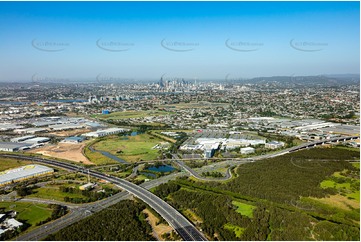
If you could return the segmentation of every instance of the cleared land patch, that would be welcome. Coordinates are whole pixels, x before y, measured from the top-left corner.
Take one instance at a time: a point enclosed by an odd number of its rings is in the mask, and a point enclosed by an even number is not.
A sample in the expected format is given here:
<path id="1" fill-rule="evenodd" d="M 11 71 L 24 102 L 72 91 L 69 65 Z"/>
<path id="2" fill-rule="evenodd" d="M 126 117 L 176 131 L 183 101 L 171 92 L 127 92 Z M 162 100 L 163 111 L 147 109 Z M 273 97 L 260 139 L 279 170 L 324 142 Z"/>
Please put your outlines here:
<path id="1" fill-rule="evenodd" d="M 253 211 L 256 207 L 255 206 L 240 202 L 236 201 L 232 201 L 232 204 L 236 206 L 237 206 L 236 212 L 248 217 L 251 218 L 253 217 Z"/>
<path id="2" fill-rule="evenodd" d="M 159 240 L 164 241 L 162 235 L 166 233 L 170 233 L 174 229 L 168 225 L 161 223 L 162 224 L 158 224 L 159 220 L 154 214 L 147 209 L 144 209 L 143 212 L 148 215 L 147 219 L 149 223 L 152 227 L 153 231 L 156 235 Z"/>
<path id="3" fill-rule="evenodd" d="M 57 158 L 68 160 L 76 162 L 80 162 L 84 164 L 94 164 L 82 153 L 83 149 L 86 145 L 85 143 L 75 144 L 61 143 L 59 143 L 55 145 L 49 145 L 36 149 L 29 151 L 29 153 L 32 153 L 43 154 L 41 155 Z"/>
<path id="4" fill-rule="evenodd" d="M 230 230 L 234 232 L 237 238 L 241 238 L 241 235 L 243 234 L 244 230 L 246 229 L 241 227 L 228 223 L 224 225 L 224 228 Z"/>

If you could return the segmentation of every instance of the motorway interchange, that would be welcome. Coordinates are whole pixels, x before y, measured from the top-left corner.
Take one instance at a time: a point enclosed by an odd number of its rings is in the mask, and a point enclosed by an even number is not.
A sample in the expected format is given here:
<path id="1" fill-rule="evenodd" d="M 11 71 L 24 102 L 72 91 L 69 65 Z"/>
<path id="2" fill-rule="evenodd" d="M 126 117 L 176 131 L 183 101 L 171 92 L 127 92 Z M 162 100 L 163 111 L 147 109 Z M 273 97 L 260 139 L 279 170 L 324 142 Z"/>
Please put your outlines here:
<path id="1" fill-rule="evenodd" d="M 208 239 L 189 221 L 181 214 L 167 203 L 147 190 L 160 184 L 185 174 L 184 172 L 173 174 L 150 181 L 139 186 L 125 180 L 96 171 L 84 169 L 83 167 L 53 160 L 15 154 L 0 154 L 4 157 L 28 160 L 54 166 L 73 171 L 91 175 L 91 176 L 108 181 L 120 187 L 125 191 L 103 200 L 95 204 L 82 206 L 81 208 L 60 219 L 44 225 L 23 235 L 18 237 L 17 240 L 39 240 L 44 238 L 48 235 L 57 231 L 67 226 L 109 206 L 116 203 L 121 200 L 129 198 L 129 193 L 132 194 L 142 200 L 150 206 L 166 220 L 185 241 L 203 241 Z M 258 156 L 251 159 L 236 159 L 220 162 L 215 165 L 202 167 L 203 170 L 209 170 L 229 166 L 226 176 L 218 180 L 225 180 L 231 178 L 230 168 L 237 165 L 278 156 L 303 149 L 325 144 L 325 141 L 316 141 L 318 142 L 307 143 L 271 154 Z M 205 178 L 199 175 L 198 173 L 187 166 L 174 155 L 172 161 L 178 165 L 185 171 L 196 178 L 204 180 L 217 180 L 214 178 Z M 329 143 L 356 139 L 360 138 L 357 136 L 336 138 L 326 141 Z"/>

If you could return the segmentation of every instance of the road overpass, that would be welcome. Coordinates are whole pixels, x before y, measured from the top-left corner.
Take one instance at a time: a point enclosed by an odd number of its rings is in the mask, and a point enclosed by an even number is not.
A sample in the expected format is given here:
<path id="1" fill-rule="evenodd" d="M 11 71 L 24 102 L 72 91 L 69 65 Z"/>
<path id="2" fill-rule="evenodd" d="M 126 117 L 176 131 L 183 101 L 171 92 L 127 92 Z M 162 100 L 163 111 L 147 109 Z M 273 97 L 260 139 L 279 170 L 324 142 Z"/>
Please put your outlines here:
<path id="1" fill-rule="evenodd" d="M 182 168 L 192 176 L 198 179 L 208 181 L 223 181 L 231 178 L 230 168 L 238 165 L 243 164 L 260 160 L 272 158 L 280 156 L 293 152 L 314 147 L 331 143 L 343 142 L 345 141 L 359 139 L 359 136 L 347 136 L 345 137 L 337 137 L 330 139 L 316 141 L 303 144 L 293 147 L 278 151 L 279 152 L 269 154 L 261 155 L 253 157 L 245 158 L 222 158 L 227 160 L 218 163 L 202 167 L 201 169 L 206 170 L 218 169 L 219 168 L 229 166 L 225 177 L 219 178 L 206 178 L 202 176 L 195 170 L 187 166 L 183 161 L 188 159 L 180 159 L 177 154 L 173 154 L 173 159 L 172 161 Z M 221 157 L 216 159 L 222 159 Z"/>
<path id="2" fill-rule="evenodd" d="M 311 148 L 316 146 L 328 144 L 333 143 L 344 142 L 350 140 L 356 140 L 360 138 L 359 136 L 348 136 L 344 137 L 337 137 L 329 139 L 321 140 L 309 143 L 307 143 L 291 148 L 290 148 L 288 152 L 293 152 L 304 149 Z"/>
<path id="3" fill-rule="evenodd" d="M 99 211 L 121 200 L 129 197 L 129 193 L 125 192 L 122 192 L 112 197 L 101 201 L 100 203 L 89 207 L 65 216 L 55 221 L 48 223 L 41 227 L 23 235 L 17 238 L 19 240 L 38 240 L 43 238 L 48 234 L 54 233 L 60 229 L 65 227 L 88 216 L 93 212 Z M 300 150 L 314 147 L 325 144 L 343 141 L 359 139 L 359 136 L 348 136 L 346 137 L 338 137 L 326 140 L 322 140 L 303 144 L 280 151 L 272 154 L 268 154 L 249 158 L 243 158 L 227 159 L 224 161 L 204 167 L 201 167 L 209 170 L 227 166 L 233 166 L 279 156 Z M 181 173 L 172 174 L 168 176 L 159 178 L 139 185 L 145 189 L 149 189 L 163 183 L 168 181 L 170 176 L 174 178 L 178 176 L 185 175 L 182 171 Z M 174 160 L 168 159 L 163 161 L 180 161 L 184 165 L 183 167 L 186 172 L 199 179 L 211 181 L 215 181 L 216 179 L 202 177 L 195 171 L 184 164 L 181 160 L 189 160 L 187 159 L 180 159 L 176 156 Z M 35 159 L 43 163 L 47 160 L 36 157 L 31 157 L 22 155 L 4 154 L 0 154 L 0 156 L 36 161 Z M 77 171 L 88 174 L 84 167 L 71 165 L 67 163 L 60 163 L 63 165 L 70 165 L 72 171 L 75 167 Z M 101 178 L 106 180 L 113 178 L 121 181 L 121 179 L 105 175 L 100 173 L 103 177 Z M 181 229 L 176 231 L 180 234 L 183 234 L 189 241 L 189 235 Z M 172 220 L 171 216 L 168 215 L 166 220 L 172 227 L 173 225 L 167 220 Z M 227 171 L 227 176 L 223 180 L 230 178 L 229 169 Z M 197 239 L 200 240 L 206 239 L 198 232 L 203 239 Z M 169 207 L 171 206 L 160 199 L 163 202 Z M 40 231 L 40 235 L 35 234 Z M 183 226 L 187 227 L 186 222 Z M 131 185 L 136 186 L 132 182 Z M 46 230 L 42 228 L 46 226 Z M 140 190 L 141 193 L 144 190 Z M 180 229 L 181 225 L 179 225 Z"/>
<path id="4" fill-rule="evenodd" d="M 175 230 L 182 238 L 183 240 L 190 241 L 203 241 L 207 240 L 202 233 L 199 232 L 190 221 L 189 221 L 181 214 L 175 209 L 167 203 L 152 193 L 143 188 L 125 180 L 112 176 L 104 174 L 100 172 L 89 170 L 83 167 L 72 165 L 68 163 L 59 162 L 59 161 L 28 156 L 11 154 L 4 154 L 0 156 L 11 158 L 23 159 L 41 163 L 54 166 L 73 171 L 82 172 L 80 173 L 88 174 L 94 177 L 105 180 L 114 184 L 118 186 L 132 194 L 140 199 L 146 203 L 151 207 L 165 219 Z"/>

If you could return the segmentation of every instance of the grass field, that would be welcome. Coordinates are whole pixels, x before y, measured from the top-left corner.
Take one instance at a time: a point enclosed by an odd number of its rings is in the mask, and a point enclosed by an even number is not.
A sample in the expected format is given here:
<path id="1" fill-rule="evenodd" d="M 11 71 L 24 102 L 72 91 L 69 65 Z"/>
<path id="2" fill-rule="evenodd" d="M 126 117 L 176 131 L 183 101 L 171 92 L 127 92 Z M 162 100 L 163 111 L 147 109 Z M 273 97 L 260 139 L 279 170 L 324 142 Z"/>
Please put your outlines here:
<path id="1" fill-rule="evenodd" d="M 93 163 L 97 165 L 104 165 L 113 164 L 117 164 L 118 162 L 105 156 L 98 152 L 94 152 L 90 150 L 86 147 L 84 150 L 84 153 L 87 158 Z"/>
<path id="2" fill-rule="evenodd" d="M 158 137 L 168 141 L 172 143 L 174 143 L 177 141 L 174 139 L 169 137 L 162 134 L 160 133 L 163 131 L 151 131 L 151 134 Z"/>
<path id="3" fill-rule="evenodd" d="M 40 188 L 33 190 L 36 192 L 33 194 L 29 195 L 29 197 L 33 197 L 47 199 L 60 201 L 64 201 L 65 196 L 66 197 L 73 198 L 86 198 L 86 197 L 80 194 L 76 194 L 61 192 L 58 186 L 54 186 L 48 185 L 48 186 Z"/>
<path id="4" fill-rule="evenodd" d="M 172 112 L 160 111 L 154 110 L 151 110 L 147 111 L 133 111 L 115 112 L 110 114 L 104 115 L 103 114 L 95 115 L 93 117 L 107 120 L 111 119 L 115 120 L 120 119 L 139 118 L 141 118 L 153 116 L 163 116 L 173 114 Z"/>
<path id="5" fill-rule="evenodd" d="M 144 161 L 149 160 L 153 160 L 157 158 L 159 154 L 157 149 L 152 149 L 155 145 L 165 141 L 158 138 L 151 136 L 147 134 L 141 134 L 139 135 L 126 137 L 129 139 L 123 139 L 120 137 L 115 137 L 104 140 L 94 144 L 94 148 L 98 150 L 106 151 L 115 155 L 122 159 L 130 162 L 134 162 L 142 160 Z M 116 153 L 120 151 L 123 153 Z"/>
<path id="6" fill-rule="evenodd" d="M 245 229 L 245 228 L 240 227 L 229 223 L 228 223 L 224 225 L 224 228 L 229 230 L 234 231 L 235 234 L 237 238 L 240 238 Z"/>
<path id="7" fill-rule="evenodd" d="M 253 216 L 253 211 L 255 208 L 255 206 L 254 206 L 240 202 L 236 201 L 232 201 L 232 204 L 236 206 L 237 206 L 237 208 L 236 212 L 241 214 L 242 215 L 252 218 Z"/>
<path id="8" fill-rule="evenodd" d="M 32 226 L 29 228 L 35 227 L 35 224 L 46 219 L 51 216 L 52 212 L 52 210 L 48 208 L 46 204 L 38 204 L 22 202 L 0 202 L 0 208 L 4 208 L 6 212 L 7 211 L 13 210 L 18 212 L 16 219 L 24 221 L 25 221 Z"/>
<path id="9" fill-rule="evenodd" d="M 6 158 L 1 157 L 0 160 L 0 171 L 4 171 L 5 170 L 22 166 L 30 164 L 32 164 L 32 162 L 28 161 L 19 160 Z"/>
<path id="10" fill-rule="evenodd" d="M 321 182 L 320 186 L 325 189 L 328 188 L 333 188 L 337 190 L 340 194 L 340 196 L 344 197 L 346 200 L 349 199 L 355 200 L 358 204 L 360 201 L 360 190 L 355 188 L 351 183 L 357 183 L 357 181 L 359 185 L 359 180 L 352 178 L 348 178 L 347 182 L 342 182 L 342 183 L 329 179 L 327 179 Z M 341 172 L 336 172 L 331 176 L 338 178 L 347 178 L 341 174 Z M 324 199 L 327 202 L 332 203 L 334 199 L 331 199 L 328 198 Z M 352 163 L 352 165 L 356 167 L 359 166 L 359 162 L 357 163 Z M 358 208 L 360 207 L 358 206 L 352 205 L 354 206 L 351 207 Z M 347 201 L 343 201 L 343 203 L 347 203 Z M 344 169 L 343 174 L 345 171 Z"/>

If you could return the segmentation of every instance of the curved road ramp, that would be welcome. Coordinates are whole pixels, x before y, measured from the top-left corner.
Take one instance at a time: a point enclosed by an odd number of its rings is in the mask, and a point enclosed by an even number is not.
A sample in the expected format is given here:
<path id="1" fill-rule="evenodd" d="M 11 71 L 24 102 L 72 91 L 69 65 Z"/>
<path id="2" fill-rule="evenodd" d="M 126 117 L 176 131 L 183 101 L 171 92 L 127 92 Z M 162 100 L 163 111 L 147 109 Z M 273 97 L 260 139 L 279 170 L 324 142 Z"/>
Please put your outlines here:
<path id="1" fill-rule="evenodd" d="M 81 172 L 85 174 L 88 174 L 94 177 L 108 181 L 118 186 L 132 194 L 142 200 L 146 203 L 162 216 L 176 231 L 185 241 L 203 241 L 207 240 L 203 234 L 195 228 L 196 227 L 174 208 L 164 201 L 150 192 L 143 188 L 125 180 L 98 172 L 90 170 L 85 169 L 82 167 L 69 164 L 53 160 L 34 157 L 25 156 L 21 155 L 4 155 L 6 154 L 0 156 L 6 157 L 29 160 L 54 166 L 73 171 Z"/>

